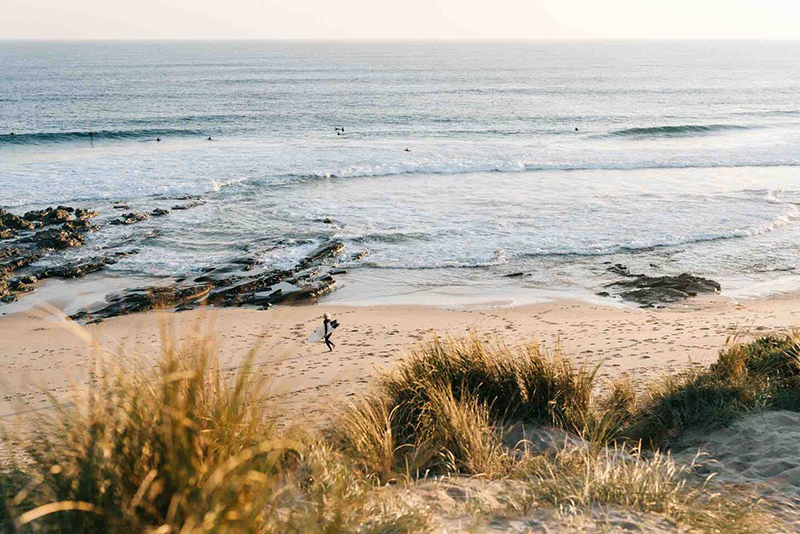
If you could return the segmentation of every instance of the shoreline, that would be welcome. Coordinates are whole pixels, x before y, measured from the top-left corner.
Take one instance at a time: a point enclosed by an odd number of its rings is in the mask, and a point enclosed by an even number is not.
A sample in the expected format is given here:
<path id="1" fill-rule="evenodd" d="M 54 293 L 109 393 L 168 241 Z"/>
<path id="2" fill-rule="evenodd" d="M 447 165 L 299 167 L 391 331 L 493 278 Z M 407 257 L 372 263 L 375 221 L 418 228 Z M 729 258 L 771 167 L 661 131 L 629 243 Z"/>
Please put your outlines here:
<path id="1" fill-rule="evenodd" d="M 275 377 L 268 395 L 291 420 L 300 412 L 304 423 L 321 421 L 334 405 L 367 389 L 376 371 L 390 367 L 409 350 L 434 334 L 461 336 L 473 330 L 512 345 L 534 341 L 552 349 L 557 343 L 579 364 L 594 365 L 602 363 L 598 375 L 601 383 L 625 374 L 641 378 L 654 378 L 661 374 L 711 362 L 732 334 L 763 335 L 772 332 L 786 332 L 800 324 L 800 294 L 735 303 L 722 296 L 693 298 L 679 307 L 652 309 L 614 307 L 564 300 L 515 307 L 450 309 L 428 306 L 388 305 L 359 307 L 331 304 L 278 306 L 266 311 L 243 308 L 209 308 L 178 312 L 148 312 L 118 317 L 85 327 L 110 353 L 146 361 L 159 355 L 159 326 L 166 320 L 180 341 L 191 326 L 198 323 L 215 331 L 220 365 L 233 371 L 249 351 L 258 345 L 255 362 L 264 373 Z M 11 422 L 19 412 L 42 409 L 48 405 L 46 392 L 60 399 L 67 398 L 76 386 L 80 389 L 94 363 L 86 343 L 56 321 L 28 311 L 0 317 L 0 363 L 7 372 L 0 382 L 0 424 Z M 323 312 L 328 312 L 343 324 L 333 337 L 337 349 L 330 354 L 323 344 L 310 344 L 304 341 L 318 326 Z"/>

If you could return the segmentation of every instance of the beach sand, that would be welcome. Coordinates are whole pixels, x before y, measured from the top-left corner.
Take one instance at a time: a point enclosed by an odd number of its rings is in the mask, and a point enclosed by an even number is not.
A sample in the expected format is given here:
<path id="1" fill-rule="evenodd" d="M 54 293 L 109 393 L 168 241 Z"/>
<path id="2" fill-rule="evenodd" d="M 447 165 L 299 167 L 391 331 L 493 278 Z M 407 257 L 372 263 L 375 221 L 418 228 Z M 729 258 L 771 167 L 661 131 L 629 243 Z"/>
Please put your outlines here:
<path id="1" fill-rule="evenodd" d="M 721 297 L 697 299 L 678 309 L 635 309 L 561 301 L 514 308 L 474 309 L 449 309 L 415 306 L 348 307 L 323 305 L 280 307 L 266 311 L 246 309 L 212 309 L 173 313 L 153 312 L 115 318 L 86 327 L 104 348 L 122 358 L 155 358 L 159 355 L 160 324 L 168 323 L 181 340 L 196 323 L 215 333 L 222 366 L 234 370 L 251 348 L 258 347 L 256 361 L 261 372 L 275 375 L 269 396 L 290 420 L 310 425 L 321 420 L 334 404 L 367 390 L 376 371 L 390 366 L 417 344 L 434 334 L 461 336 L 473 329 L 482 334 L 501 337 L 507 345 L 535 341 L 552 348 L 560 342 L 565 352 L 580 363 L 601 363 L 600 381 L 626 373 L 638 383 L 661 373 L 712 362 L 731 334 L 760 335 L 775 331 L 787 331 L 800 323 L 800 297 L 792 296 L 736 303 Z M 18 414 L 48 407 L 47 393 L 65 399 L 76 386 L 82 387 L 96 361 L 86 343 L 53 316 L 37 310 L 0 317 L 0 414 L 0 422 L 11 422 Z M 331 354 L 322 343 L 311 344 L 304 341 L 320 324 L 325 311 L 343 323 L 333 337 L 337 348 Z"/>

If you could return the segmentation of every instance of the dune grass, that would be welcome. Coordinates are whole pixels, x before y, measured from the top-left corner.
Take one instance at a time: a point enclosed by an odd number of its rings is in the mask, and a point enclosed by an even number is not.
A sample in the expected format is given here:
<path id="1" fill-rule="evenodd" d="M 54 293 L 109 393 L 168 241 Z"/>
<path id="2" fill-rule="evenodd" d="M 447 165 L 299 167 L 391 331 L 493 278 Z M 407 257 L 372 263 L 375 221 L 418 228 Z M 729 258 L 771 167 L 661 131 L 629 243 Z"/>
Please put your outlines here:
<path id="1" fill-rule="evenodd" d="M 408 355 L 394 370 L 379 375 L 374 389 L 336 412 L 328 426 L 315 433 L 279 431 L 273 424 L 278 412 L 266 399 L 270 376 L 254 372 L 252 351 L 236 372 L 224 372 L 216 359 L 212 338 L 197 331 L 178 344 L 165 330 L 160 358 L 138 366 L 99 354 L 88 392 L 29 420 L 20 443 L 6 441 L 6 448 L 15 447 L 17 461 L 0 468 L 0 522 L 8 532 L 141 533 L 395 533 L 427 531 L 437 521 L 406 497 L 420 478 L 465 477 L 514 480 L 525 488 L 508 498 L 518 514 L 539 507 L 553 507 L 567 514 L 589 513 L 597 507 L 614 506 L 656 515 L 699 532 L 777 532 L 791 530 L 747 493 L 695 475 L 690 466 L 678 466 L 663 449 L 690 428 L 724 424 L 751 410 L 766 408 L 794 409 L 798 395 L 798 346 L 793 337 L 763 339 L 727 348 L 712 367 L 666 378 L 639 394 L 631 380 L 619 380 L 595 392 L 596 368 L 577 367 L 558 350 L 546 351 L 536 345 L 513 348 L 472 335 L 463 339 L 433 339 Z M 542 426 L 563 437 L 542 448 L 533 444 Z"/>
<path id="2" fill-rule="evenodd" d="M 708 369 L 664 378 L 640 396 L 629 379 L 611 382 L 602 394 L 593 395 L 596 369 L 575 366 L 559 352 L 548 353 L 533 344 L 516 350 L 473 336 L 458 340 L 436 338 L 416 350 L 394 370 L 381 376 L 373 393 L 358 403 L 345 406 L 329 432 L 337 444 L 364 472 L 383 481 L 427 477 L 433 474 L 457 474 L 491 478 L 510 478 L 529 481 L 528 490 L 512 498 L 518 510 L 527 511 L 532 506 L 555 506 L 568 513 L 590 512 L 596 506 L 615 506 L 661 515 L 678 524 L 703 532 L 787 532 L 792 530 L 762 508 L 756 497 L 693 474 L 690 466 L 678 466 L 667 452 L 657 450 L 684 431 L 703 425 L 722 425 L 759 406 L 786 408 L 786 399 L 769 405 L 762 399 L 782 390 L 787 398 L 797 394 L 788 388 L 793 382 L 792 338 L 761 340 L 752 345 L 736 344 L 721 352 L 719 361 Z M 545 451 L 534 451 L 525 444 L 509 442 L 509 430 L 520 424 L 560 428 L 573 436 L 571 443 L 555 443 Z"/>
<path id="3" fill-rule="evenodd" d="M 22 461 L 5 468 L 2 479 L 7 532 L 133 533 L 191 533 L 210 532 L 243 533 L 336 532 L 415 532 L 425 517 L 372 493 L 372 485 L 354 471 L 338 452 L 326 444 L 275 432 L 273 408 L 264 402 L 267 380 L 252 371 L 253 352 L 245 358 L 239 372 L 227 377 L 216 360 L 212 338 L 196 332 L 181 344 L 172 343 L 168 334 L 163 337 L 162 354 L 155 367 L 111 364 L 100 354 L 89 392 L 70 403 L 53 402 L 53 409 L 26 422 Z"/>
<path id="4" fill-rule="evenodd" d="M 763 508 L 757 497 L 737 489 L 720 485 L 694 475 L 691 465 L 678 465 L 668 453 L 644 454 L 639 447 L 623 445 L 598 452 L 588 449 L 565 449 L 545 461 L 533 461 L 526 469 L 527 488 L 513 497 L 513 503 L 522 513 L 529 512 L 532 508 L 551 505 L 568 514 L 573 515 L 604 508 L 613 507 L 661 516 L 680 526 L 699 532 L 792 532 L 791 527 L 781 518 L 774 517 Z"/>
<path id="5" fill-rule="evenodd" d="M 592 384 L 596 370 L 573 366 L 560 352 L 547 353 L 537 345 L 532 344 L 513 349 L 501 344 L 485 341 L 474 334 L 462 339 L 442 339 L 437 337 L 413 351 L 395 370 L 380 375 L 377 390 L 357 404 L 347 406 L 331 429 L 332 436 L 367 471 L 386 481 L 401 475 L 418 476 L 422 473 L 456 472 L 494 476 L 504 473 L 508 466 L 502 454 L 501 434 L 496 430 L 511 421 L 521 421 L 537 425 L 544 424 L 573 429 L 585 419 L 590 407 Z"/>
<path id="6" fill-rule="evenodd" d="M 718 360 L 707 369 L 697 369 L 681 374 L 662 377 L 647 390 L 647 397 L 641 404 L 625 432 L 629 438 L 642 440 L 655 449 L 668 446 L 690 429 L 708 430 L 726 425 L 749 412 L 768 409 L 800 410 L 800 346 L 795 335 L 762 337 L 749 343 L 732 342 L 729 347 L 721 351 Z"/>

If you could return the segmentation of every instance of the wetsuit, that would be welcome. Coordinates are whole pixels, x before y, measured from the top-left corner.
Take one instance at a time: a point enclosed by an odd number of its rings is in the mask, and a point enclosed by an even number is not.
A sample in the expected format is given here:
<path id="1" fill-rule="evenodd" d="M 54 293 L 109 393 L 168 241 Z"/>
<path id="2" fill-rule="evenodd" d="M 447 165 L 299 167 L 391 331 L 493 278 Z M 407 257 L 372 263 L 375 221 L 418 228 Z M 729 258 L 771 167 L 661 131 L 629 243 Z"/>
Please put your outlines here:
<path id="1" fill-rule="evenodd" d="M 329 349 L 329 351 L 333 351 L 335 346 L 330 339 L 331 335 L 332 335 L 333 329 L 330 325 L 330 321 L 328 319 L 324 319 L 323 323 L 324 329 L 324 339 L 325 343 Z"/>

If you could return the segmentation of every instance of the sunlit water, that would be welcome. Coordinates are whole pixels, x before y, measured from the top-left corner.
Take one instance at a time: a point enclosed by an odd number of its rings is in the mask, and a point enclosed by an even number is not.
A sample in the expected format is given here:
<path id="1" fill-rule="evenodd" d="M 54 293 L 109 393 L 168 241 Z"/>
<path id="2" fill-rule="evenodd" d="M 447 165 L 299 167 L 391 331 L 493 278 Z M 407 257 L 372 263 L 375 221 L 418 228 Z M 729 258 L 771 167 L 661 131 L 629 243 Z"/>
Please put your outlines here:
<path id="1" fill-rule="evenodd" d="M 108 226 L 91 235 L 84 248 L 67 251 L 68 258 L 94 255 L 106 247 L 138 248 L 140 252 L 117 263 L 104 276 L 169 277 L 192 273 L 255 251 L 266 266 L 288 267 L 326 238 L 343 239 L 349 254 L 369 249 L 366 260 L 353 265 L 334 301 L 359 302 L 509 303 L 558 294 L 589 296 L 615 277 L 605 272 L 609 262 L 623 262 L 638 272 L 658 274 L 689 272 L 719 280 L 728 295 L 756 296 L 800 288 L 800 273 L 795 276 L 800 240 L 800 43 L 305 44 L 301 43 L 1 43 L 0 51 L 0 143 L 0 205 L 18 212 L 45 204 L 93 205 L 107 219 L 120 213 L 111 204 L 123 200 L 138 212 L 180 203 L 167 197 L 191 194 L 208 198 L 206 205 L 128 227 Z"/>

